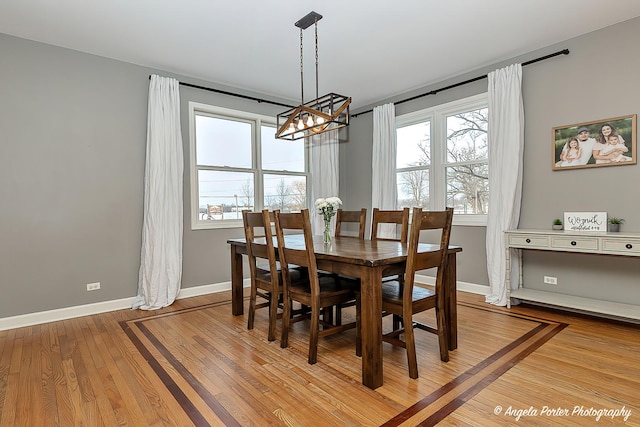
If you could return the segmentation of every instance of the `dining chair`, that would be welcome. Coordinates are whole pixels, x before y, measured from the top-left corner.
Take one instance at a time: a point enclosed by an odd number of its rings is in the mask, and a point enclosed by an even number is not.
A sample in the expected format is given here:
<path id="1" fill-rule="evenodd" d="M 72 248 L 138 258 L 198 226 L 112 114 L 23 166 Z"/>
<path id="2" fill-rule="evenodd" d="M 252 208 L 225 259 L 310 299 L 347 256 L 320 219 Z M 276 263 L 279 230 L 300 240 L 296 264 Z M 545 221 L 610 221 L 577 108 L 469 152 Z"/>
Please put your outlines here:
<path id="1" fill-rule="evenodd" d="M 402 210 L 381 210 L 377 208 L 373 208 L 372 219 L 372 223 L 371 240 L 382 240 L 399 241 L 403 243 L 407 243 L 407 239 L 409 227 L 409 217 L 410 211 L 408 207 L 406 207 Z M 392 224 L 396 226 L 396 236 L 397 234 L 397 226 L 400 225 L 401 229 L 400 237 L 383 237 L 379 236 L 380 231 L 379 226 L 383 224 Z"/>
<path id="2" fill-rule="evenodd" d="M 308 315 L 311 321 L 309 342 L 308 363 L 314 365 L 317 361 L 317 350 L 319 338 L 348 330 L 357 326 L 356 322 L 338 326 L 319 317 L 326 310 L 331 310 L 337 304 L 345 304 L 356 299 L 356 285 L 355 281 L 332 275 L 320 276 L 318 272 L 314 249 L 313 238 L 308 208 L 298 213 L 283 213 L 276 211 L 275 218 L 275 224 L 279 257 L 282 266 L 283 300 L 284 305 L 282 318 L 281 347 L 287 348 L 290 323 L 303 319 L 302 315 L 292 319 L 291 314 L 291 304 L 295 301 L 311 309 Z M 309 281 L 294 283 L 288 274 L 289 264 L 294 264 L 307 269 Z M 284 235 L 291 231 L 303 233 L 304 247 L 289 245 Z"/>
<path id="3" fill-rule="evenodd" d="M 269 307 L 269 318 L 268 341 L 275 340 L 279 301 L 282 295 L 281 268 L 276 256 L 271 225 L 275 214 L 265 209 L 261 212 L 242 211 L 243 223 L 251 277 L 250 299 L 247 328 L 251 331 L 254 327 L 256 309 Z M 304 272 L 290 265 L 287 273 L 293 282 L 305 281 Z M 258 297 L 266 301 L 260 303 L 256 302 Z"/>
<path id="4" fill-rule="evenodd" d="M 403 319 L 402 326 L 394 326 L 393 331 L 383 334 L 383 341 L 406 348 L 407 353 L 409 376 L 414 379 L 418 377 L 418 372 L 414 330 L 416 328 L 425 330 L 437 334 L 441 360 L 445 362 L 449 361 L 447 332 L 449 328 L 445 321 L 445 309 L 444 280 L 453 214 L 453 208 L 448 208 L 443 211 L 424 211 L 420 208 L 413 208 L 413 219 L 409 237 L 406 267 L 403 281 L 398 280 L 384 281 L 382 285 L 382 305 L 383 315 L 393 314 Z M 440 234 L 440 241 L 437 250 L 420 252 L 419 247 L 420 232 L 424 230 L 434 230 Z M 437 268 L 436 281 L 434 290 L 414 285 L 416 271 L 432 268 Z M 435 309 L 436 319 L 436 325 L 432 326 L 419 323 L 413 320 L 413 315 L 430 309 Z M 399 334 L 404 334 L 404 341 L 399 338 Z"/>
<path id="5" fill-rule="evenodd" d="M 379 240 L 398 241 L 402 243 L 407 243 L 409 227 L 409 221 L 410 211 L 408 207 L 406 207 L 401 210 L 381 210 L 377 208 L 373 208 L 372 219 L 372 223 L 371 240 Z M 397 237 L 379 237 L 380 229 L 379 225 L 386 225 L 388 224 L 394 226 L 394 232 Z M 393 275 L 391 276 L 386 276 L 382 281 L 391 280 L 403 280 L 403 275 Z M 398 329 L 400 320 L 397 316 L 394 316 L 394 329 Z M 397 230 L 398 225 L 401 227 L 399 239 L 397 236 Z"/>
<path id="6" fill-rule="evenodd" d="M 350 234 L 344 234 L 344 230 L 343 225 L 348 224 L 358 224 L 358 239 L 364 240 L 366 221 L 366 208 L 363 208 L 359 211 L 349 211 L 341 209 L 337 209 L 335 231 L 335 236 L 346 237 L 357 237 Z"/>

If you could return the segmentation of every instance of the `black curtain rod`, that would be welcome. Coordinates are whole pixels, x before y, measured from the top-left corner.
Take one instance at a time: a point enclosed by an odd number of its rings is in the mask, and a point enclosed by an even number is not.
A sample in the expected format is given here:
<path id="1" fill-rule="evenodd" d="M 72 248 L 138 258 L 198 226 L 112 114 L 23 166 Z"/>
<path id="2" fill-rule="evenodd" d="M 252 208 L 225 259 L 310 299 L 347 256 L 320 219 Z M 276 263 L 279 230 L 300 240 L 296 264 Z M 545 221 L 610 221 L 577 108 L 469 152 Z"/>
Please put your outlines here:
<path id="1" fill-rule="evenodd" d="M 235 93 L 226 91 L 183 82 L 179 82 L 179 85 L 213 92 L 245 99 L 255 101 L 259 103 L 266 103 L 279 106 L 291 108 L 296 108 L 293 106 L 282 103 L 245 95 Z M 418 98 L 430 95 L 434 95 L 442 91 L 450 89 L 487 78 L 487 74 L 445 87 L 402 100 L 394 103 L 396 105 L 414 100 Z M 569 54 L 568 48 L 533 60 L 522 63 L 523 66 L 551 58 L 556 56 Z M 352 117 L 356 117 L 360 115 L 372 112 L 373 109 L 351 115 Z M 150 80 L 151 75 L 149 77 Z"/>
<path id="2" fill-rule="evenodd" d="M 206 87 L 183 82 L 179 82 L 180 85 L 198 89 L 214 92 L 222 94 L 241 98 L 250 100 L 255 101 L 259 103 L 266 103 L 279 106 L 291 108 L 295 108 L 296 107 L 286 104 L 277 102 L 255 97 L 239 94 L 222 90 L 211 88 Z M 150 80 L 151 76 L 150 74 L 149 78 Z"/>
<path id="3" fill-rule="evenodd" d="M 454 84 L 435 90 L 408 98 L 403 100 L 394 102 L 394 105 L 396 105 L 411 101 L 422 97 L 430 95 L 434 95 L 440 92 L 478 81 L 484 79 L 488 77 L 488 75 L 483 75 Z M 560 51 L 535 59 L 522 63 L 522 67 L 528 65 L 557 56 L 562 55 L 569 55 L 569 49 L 565 49 Z M 352 117 L 356 117 L 360 115 L 368 113 L 373 112 L 373 109 L 355 114 L 352 114 Z"/>

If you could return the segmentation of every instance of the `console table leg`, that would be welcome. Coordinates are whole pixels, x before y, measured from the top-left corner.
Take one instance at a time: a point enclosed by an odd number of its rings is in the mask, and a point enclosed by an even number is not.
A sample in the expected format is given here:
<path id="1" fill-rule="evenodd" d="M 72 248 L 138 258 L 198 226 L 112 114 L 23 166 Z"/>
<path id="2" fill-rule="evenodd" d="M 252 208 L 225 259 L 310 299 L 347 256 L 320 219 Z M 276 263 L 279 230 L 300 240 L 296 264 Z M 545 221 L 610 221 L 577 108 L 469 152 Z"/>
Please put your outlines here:
<path id="1" fill-rule="evenodd" d="M 506 246 L 505 259 L 506 257 L 506 275 L 505 280 L 507 301 L 507 308 L 510 309 L 511 307 L 511 296 L 510 298 L 511 290 L 510 278 L 511 274 L 511 268 L 510 249 L 508 243 Z"/>

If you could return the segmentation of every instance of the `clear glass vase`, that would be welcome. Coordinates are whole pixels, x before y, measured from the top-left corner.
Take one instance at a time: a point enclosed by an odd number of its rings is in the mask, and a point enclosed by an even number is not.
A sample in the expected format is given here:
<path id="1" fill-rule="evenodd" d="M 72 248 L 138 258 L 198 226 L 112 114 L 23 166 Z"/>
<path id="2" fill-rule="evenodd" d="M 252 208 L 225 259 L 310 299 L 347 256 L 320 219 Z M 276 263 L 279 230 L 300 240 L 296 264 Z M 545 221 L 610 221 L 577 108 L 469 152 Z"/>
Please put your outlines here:
<path id="1" fill-rule="evenodd" d="M 327 244 L 331 243 L 332 239 L 332 237 L 330 229 L 330 224 L 331 222 L 330 218 L 326 218 L 325 217 L 324 222 L 323 243 Z"/>

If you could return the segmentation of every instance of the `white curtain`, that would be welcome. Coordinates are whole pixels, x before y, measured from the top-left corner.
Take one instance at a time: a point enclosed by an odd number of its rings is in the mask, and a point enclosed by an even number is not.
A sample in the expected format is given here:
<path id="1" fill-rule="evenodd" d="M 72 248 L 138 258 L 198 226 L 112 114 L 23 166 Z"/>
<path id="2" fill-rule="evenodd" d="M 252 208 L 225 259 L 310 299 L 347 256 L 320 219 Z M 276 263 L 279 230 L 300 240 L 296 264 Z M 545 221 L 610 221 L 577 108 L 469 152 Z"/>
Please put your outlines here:
<path id="1" fill-rule="evenodd" d="M 152 75 L 149 88 L 147 138 L 144 189 L 144 211 L 140 270 L 139 275 L 138 294 L 132 307 L 147 310 L 158 309 L 172 304 L 177 296 L 180 289 L 182 268 L 183 206 L 183 150 L 180 120 L 179 81 Z"/>
<path id="2" fill-rule="evenodd" d="M 486 301 L 503 307 L 507 304 L 506 289 L 506 259 L 504 230 L 517 228 L 520 214 L 521 201 L 524 140 L 524 111 L 521 87 L 522 77 L 522 64 L 516 64 L 488 73 L 488 92 L 489 114 L 488 136 L 489 142 L 489 186 L 490 190 L 486 237 L 487 266 L 491 291 L 486 297 Z M 511 283 L 513 288 L 518 287 L 519 269 L 519 261 L 518 254 L 514 249 L 511 258 Z"/>
<path id="3" fill-rule="evenodd" d="M 397 206 L 397 193 L 395 167 L 396 163 L 396 140 L 395 117 L 395 105 L 390 103 L 373 108 L 373 145 L 372 168 L 372 208 L 388 210 L 394 210 Z M 392 225 L 381 225 L 378 233 L 379 237 L 396 238 L 396 227 Z"/>
<path id="4" fill-rule="evenodd" d="M 321 235 L 324 229 L 324 224 L 322 216 L 315 212 L 314 203 L 317 198 L 339 197 L 339 130 L 333 130 L 314 136 L 309 139 L 311 156 L 312 199 L 311 200 L 312 206 L 310 214 L 314 234 Z M 335 216 L 331 222 L 335 223 Z"/>

